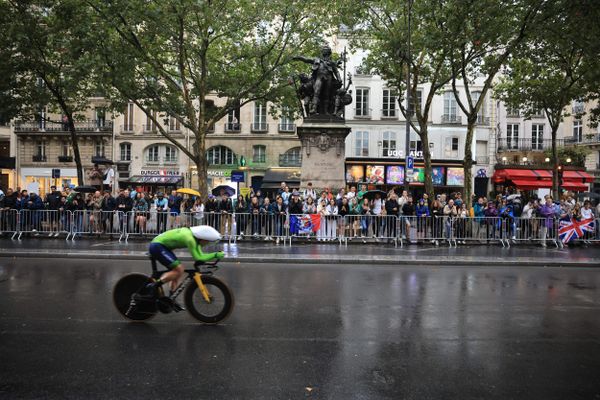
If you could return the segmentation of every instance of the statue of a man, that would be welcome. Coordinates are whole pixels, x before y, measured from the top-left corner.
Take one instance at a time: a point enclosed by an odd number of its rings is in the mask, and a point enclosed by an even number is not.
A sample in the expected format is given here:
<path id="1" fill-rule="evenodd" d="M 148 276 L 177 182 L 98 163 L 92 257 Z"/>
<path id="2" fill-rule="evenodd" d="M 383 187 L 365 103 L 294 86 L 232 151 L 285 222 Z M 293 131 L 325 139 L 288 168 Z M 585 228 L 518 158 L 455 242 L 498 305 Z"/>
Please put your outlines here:
<path id="1" fill-rule="evenodd" d="M 321 58 L 313 58 L 297 56 L 292 59 L 312 64 L 313 95 L 310 107 L 309 114 L 334 114 L 334 104 L 336 91 L 342 86 L 342 81 L 338 72 L 337 63 L 331 60 L 332 51 L 329 46 L 323 46 L 322 51 Z"/>

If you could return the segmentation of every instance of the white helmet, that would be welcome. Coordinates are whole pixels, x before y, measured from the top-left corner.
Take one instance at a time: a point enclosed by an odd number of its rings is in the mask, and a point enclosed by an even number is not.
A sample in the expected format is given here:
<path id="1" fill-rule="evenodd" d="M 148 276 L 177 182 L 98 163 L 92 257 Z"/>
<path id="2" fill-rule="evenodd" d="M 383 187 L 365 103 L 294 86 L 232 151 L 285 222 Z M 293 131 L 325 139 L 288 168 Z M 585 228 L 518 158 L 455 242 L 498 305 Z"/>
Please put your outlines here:
<path id="1" fill-rule="evenodd" d="M 211 227 L 206 225 L 202 225 L 200 226 L 196 226 L 189 228 L 196 239 L 203 240 L 211 242 L 215 242 L 221 240 L 221 235 L 218 231 Z"/>

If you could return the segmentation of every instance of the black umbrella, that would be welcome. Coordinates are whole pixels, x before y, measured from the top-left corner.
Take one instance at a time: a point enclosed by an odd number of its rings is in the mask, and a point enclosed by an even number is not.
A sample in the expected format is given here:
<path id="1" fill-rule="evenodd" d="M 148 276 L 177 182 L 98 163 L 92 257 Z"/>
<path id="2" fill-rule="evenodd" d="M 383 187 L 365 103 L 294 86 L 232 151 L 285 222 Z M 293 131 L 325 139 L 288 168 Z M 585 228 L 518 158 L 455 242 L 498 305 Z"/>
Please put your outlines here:
<path id="1" fill-rule="evenodd" d="M 599 193 L 591 192 L 584 192 L 578 194 L 579 199 L 587 198 L 594 199 L 600 199 L 600 195 Z"/>
<path id="2" fill-rule="evenodd" d="M 387 195 L 388 194 L 384 191 L 380 190 L 371 190 L 364 193 L 363 198 L 364 199 L 365 198 L 369 200 L 373 200 L 374 199 L 376 194 L 379 194 L 382 199 L 385 199 Z"/>
<path id="3" fill-rule="evenodd" d="M 98 190 L 96 187 L 88 185 L 81 185 L 83 186 L 78 186 L 75 188 L 73 190 L 80 193 L 94 193 Z"/>
<path id="4" fill-rule="evenodd" d="M 92 157 L 92 162 L 93 164 L 108 165 L 112 165 L 114 164 L 113 161 L 104 157 L 99 156 L 96 156 Z"/>
<path id="5" fill-rule="evenodd" d="M 218 196 L 221 194 L 221 190 L 225 191 L 226 194 L 230 197 L 234 195 L 236 190 L 231 187 L 226 185 L 220 185 L 213 189 L 212 192 L 213 195 Z"/>

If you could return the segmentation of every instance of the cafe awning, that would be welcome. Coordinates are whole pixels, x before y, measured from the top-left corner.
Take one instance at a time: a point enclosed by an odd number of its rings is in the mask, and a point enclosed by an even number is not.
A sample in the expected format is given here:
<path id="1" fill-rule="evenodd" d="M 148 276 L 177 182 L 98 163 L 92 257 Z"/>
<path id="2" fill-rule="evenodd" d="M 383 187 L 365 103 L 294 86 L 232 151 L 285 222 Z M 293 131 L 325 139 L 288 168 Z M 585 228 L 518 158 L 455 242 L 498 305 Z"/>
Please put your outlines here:
<path id="1" fill-rule="evenodd" d="M 552 179 L 552 172 L 547 170 L 520 169 L 499 169 L 501 170 L 496 170 L 493 176 L 493 181 L 497 183 L 502 182 L 506 180 L 533 180 Z"/>
<path id="2" fill-rule="evenodd" d="M 566 190 L 578 192 L 584 192 L 589 190 L 589 186 L 585 184 L 580 182 L 570 181 L 565 181 L 560 187 Z"/>
<path id="3" fill-rule="evenodd" d="M 574 171 L 568 170 L 563 172 L 563 179 L 566 180 L 586 183 L 590 183 L 594 182 L 594 177 L 591 175 L 583 171 Z"/>
<path id="4" fill-rule="evenodd" d="M 181 183 L 183 176 L 162 176 L 140 175 L 135 175 L 122 182 L 138 185 L 157 186 L 176 186 Z"/>
<path id="5" fill-rule="evenodd" d="M 511 179 L 512 183 L 519 189 L 524 190 L 534 190 L 542 188 L 552 188 L 552 180 L 543 180 L 521 179 Z"/>

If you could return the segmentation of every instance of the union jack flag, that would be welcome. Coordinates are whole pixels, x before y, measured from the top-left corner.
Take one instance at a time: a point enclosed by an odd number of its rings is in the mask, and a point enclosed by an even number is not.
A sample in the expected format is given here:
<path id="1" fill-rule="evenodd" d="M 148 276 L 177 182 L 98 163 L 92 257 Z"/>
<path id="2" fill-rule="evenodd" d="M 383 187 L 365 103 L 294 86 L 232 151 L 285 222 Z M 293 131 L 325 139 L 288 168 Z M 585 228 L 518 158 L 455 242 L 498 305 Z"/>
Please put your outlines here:
<path id="1" fill-rule="evenodd" d="M 592 218 L 587 219 L 579 221 L 573 218 L 566 220 L 561 220 L 559 230 L 559 237 L 563 243 L 567 243 L 575 239 L 583 237 L 585 231 L 594 232 L 594 219 Z"/>

